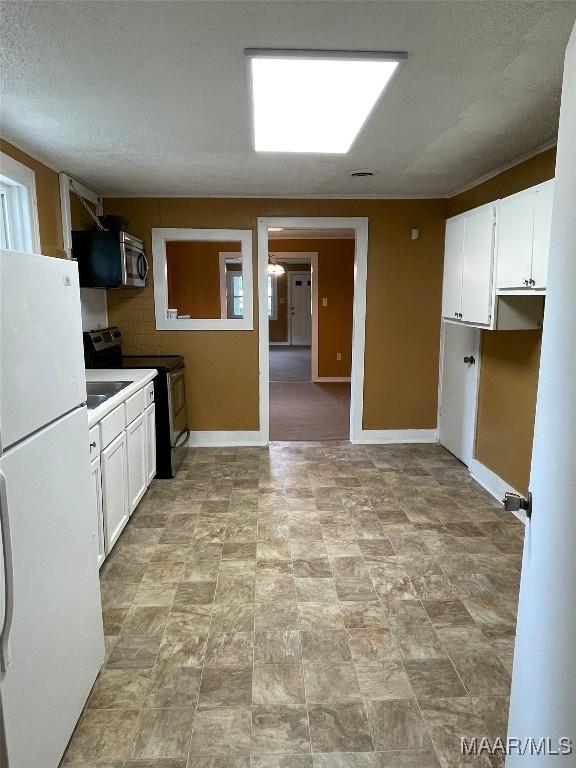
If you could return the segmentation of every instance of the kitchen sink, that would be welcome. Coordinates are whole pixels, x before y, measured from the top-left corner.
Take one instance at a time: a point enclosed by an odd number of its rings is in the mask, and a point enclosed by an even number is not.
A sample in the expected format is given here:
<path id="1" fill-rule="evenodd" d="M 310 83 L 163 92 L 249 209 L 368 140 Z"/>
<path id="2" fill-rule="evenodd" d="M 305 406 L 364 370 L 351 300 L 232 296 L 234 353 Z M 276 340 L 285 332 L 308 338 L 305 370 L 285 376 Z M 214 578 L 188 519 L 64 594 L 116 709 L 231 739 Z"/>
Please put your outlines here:
<path id="1" fill-rule="evenodd" d="M 102 382 L 87 382 L 87 409 L 93 410 L 133 382 L 129 381 L 104 381 Z"/>

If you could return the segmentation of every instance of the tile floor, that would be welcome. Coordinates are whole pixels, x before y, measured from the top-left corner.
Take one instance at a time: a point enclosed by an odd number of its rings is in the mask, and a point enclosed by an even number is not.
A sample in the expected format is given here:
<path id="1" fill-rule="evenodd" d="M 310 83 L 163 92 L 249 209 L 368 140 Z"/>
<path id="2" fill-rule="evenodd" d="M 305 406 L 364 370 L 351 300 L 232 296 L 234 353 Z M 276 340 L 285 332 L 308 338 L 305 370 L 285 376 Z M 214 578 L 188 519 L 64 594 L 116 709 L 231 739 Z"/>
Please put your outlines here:
<path id="1" fill-rule="evenodd" d="M 499 765 L 497 761 L 459 756 L 460 737 L 505 735 L 523 526 L 482 490 L 455 459 L 438 446 L 359 446 L 337 443 L 275 443 L 268 449 L 192 449 L 175 481 L 154 481 L 100 573 L 108 656 L 62 763 L 68 768 L 446 768 Z"/>

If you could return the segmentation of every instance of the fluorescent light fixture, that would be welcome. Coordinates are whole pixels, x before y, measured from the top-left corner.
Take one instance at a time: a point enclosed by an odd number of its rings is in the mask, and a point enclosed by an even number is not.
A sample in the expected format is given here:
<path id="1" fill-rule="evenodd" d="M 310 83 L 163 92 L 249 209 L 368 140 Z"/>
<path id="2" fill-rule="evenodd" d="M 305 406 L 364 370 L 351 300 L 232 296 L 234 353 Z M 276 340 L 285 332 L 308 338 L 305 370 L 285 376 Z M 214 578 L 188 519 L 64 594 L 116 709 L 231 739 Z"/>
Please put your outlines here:
<path id="1" fill-rule="evenodd" d="M 407 57 L 407 53 L 247 49 L 246 54 L 251 58 L 252 90 L 255 142 L 255 150 L 266 152 L 329 153 L 342 154 L 347 153 L 401 60 Z"/>

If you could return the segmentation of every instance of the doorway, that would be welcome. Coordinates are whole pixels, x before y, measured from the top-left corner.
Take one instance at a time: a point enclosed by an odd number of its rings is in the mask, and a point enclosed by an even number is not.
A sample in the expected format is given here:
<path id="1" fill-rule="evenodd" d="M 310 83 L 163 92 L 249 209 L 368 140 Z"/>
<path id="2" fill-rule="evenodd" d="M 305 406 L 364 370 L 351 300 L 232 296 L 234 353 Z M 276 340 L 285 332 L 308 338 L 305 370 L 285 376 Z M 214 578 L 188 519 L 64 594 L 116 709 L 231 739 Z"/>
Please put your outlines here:
<path id="1" fill-rule="evenodd" d="M 260 440 L 265 444 L 270 440 L 362 440 L 363 376 L 367 242 L 367 219 L 340 219 L 276 218 L 258 220 L 260 348 Z M 340 280 L 340 292 L 347 283 L 349 295 L 347 304 L 333 287 L 338 281 L 339 260 L 331 261 L 329 255 L 338 240 L 344 240 L 349 254 L 348 278 Z M 276 297 L 270 295 L 275 289 L 270 284 L 270 264 L 280 264 L 282 269 L 277 268 Z M 337 317 L 331 342 L 326 342 L 329 316 Z M 323 269 L 327 285 L 332 278 L 332 288 L 319 289 Z M 287 321 L 284 336 L 278 329 L 284 315 Z M 305 251 L 308 263 L 301 264 Z M 283 250 L 293 252 L 285 259 Z"/>

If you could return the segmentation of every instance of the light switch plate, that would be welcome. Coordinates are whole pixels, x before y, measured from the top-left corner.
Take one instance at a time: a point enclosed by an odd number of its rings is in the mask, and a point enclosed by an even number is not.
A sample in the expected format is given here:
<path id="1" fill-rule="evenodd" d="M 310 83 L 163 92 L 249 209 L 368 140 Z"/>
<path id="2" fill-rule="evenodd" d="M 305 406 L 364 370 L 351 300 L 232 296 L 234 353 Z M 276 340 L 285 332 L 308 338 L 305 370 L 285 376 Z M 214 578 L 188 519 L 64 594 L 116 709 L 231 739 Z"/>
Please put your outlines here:
<path id="1" fill-rule="evenodd" d="M 328 305 L 328 299 L 326 298 L 322 298 L 322 305 L 323 307 L 327 307 Z"/>

